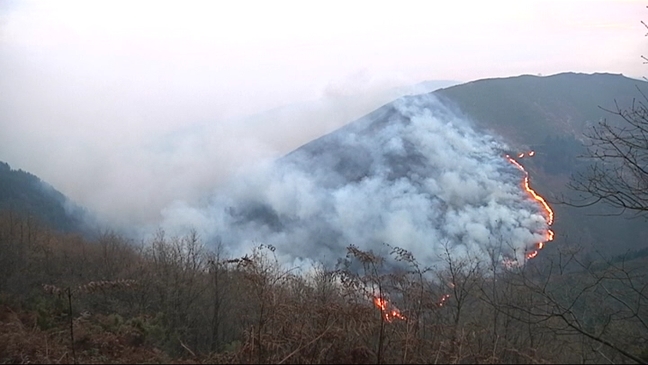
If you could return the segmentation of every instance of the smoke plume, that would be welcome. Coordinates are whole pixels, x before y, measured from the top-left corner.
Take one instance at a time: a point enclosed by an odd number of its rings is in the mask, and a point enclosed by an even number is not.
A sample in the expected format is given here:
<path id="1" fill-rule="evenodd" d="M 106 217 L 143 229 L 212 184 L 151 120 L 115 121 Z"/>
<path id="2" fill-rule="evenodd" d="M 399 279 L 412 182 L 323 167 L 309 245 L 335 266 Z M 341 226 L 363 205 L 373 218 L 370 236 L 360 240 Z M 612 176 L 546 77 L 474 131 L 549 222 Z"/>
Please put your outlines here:
<path id="1" fill-rule="evenodd" d="M 457 258 L 469 255 L 486 256 L 492 248 L 503 258 L 524 261 L 525 253 L 543 239 L 547 224 L 538 206 L 520 189 L 522 174 L 502 156 L 507 146 L 496 138 L 474 128 L 471 122 L 429 95 L 404 97 L 375 111 L 363 118 L 301 147 L 276 161 L 261 164 L 238 175 L 224 188 L 214 193 L 199 207 L 178 201 L 163 210 L 164 228 L 174 232 L 193 227 L 210 242 L 222 242 L 232 255 L 244 255 L 254 246 L 261 244 L 274 245 L 282 261 L 292 263 L 312 260 L 329 263 L 344 255 L 346 246 L 353 244 L 363 249 L 380 250 L 384 243 L 410 250 L 422 263 L 431 264 L 440 260 L 447 246 Z"/>

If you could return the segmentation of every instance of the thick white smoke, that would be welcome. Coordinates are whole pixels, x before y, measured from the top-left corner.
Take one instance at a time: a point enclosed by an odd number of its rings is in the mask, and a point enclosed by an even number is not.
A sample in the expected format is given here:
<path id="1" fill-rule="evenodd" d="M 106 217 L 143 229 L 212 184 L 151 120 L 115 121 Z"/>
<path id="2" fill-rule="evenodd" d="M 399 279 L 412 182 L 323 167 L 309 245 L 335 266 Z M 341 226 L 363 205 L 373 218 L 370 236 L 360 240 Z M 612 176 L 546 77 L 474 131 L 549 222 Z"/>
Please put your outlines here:
<path id="1" fill-rule="evenodd" d="M 263 243 L 274 245 L 279 256 L 287 262 L 304 259 L 331 262 L 344 255 L 346 246 L 353 244 L 363 249 L 379 250 L 384 243 L 410 250 L 419 261 L 430 264 L 440 260 L 445 246 L 449 246 L 457 257 L 468 255 L 487 255 L 490 248 L 496 248 L 502 255 L 522 262 L 526 252 L 542 239 L 547 225 L 538 205 L 527 196 L 520 186 L 522 174 L 503 157 L 504 144 L 485 133 L 476 131 L 468 120 L 457 115 L 430 94 L 421 96 L 402 98 L 345 127 L 305 145 L 279 160 L 260 166 L 233 179 L 227 188 L 216 192 L 203 206 L 197 207 L 178 202 L 164 210 L 164 228 L 173 232 L 186 228 L 196 228 L 208 241 L 219 240 L 234 255 L 246 254 L 252 247 Z"/>

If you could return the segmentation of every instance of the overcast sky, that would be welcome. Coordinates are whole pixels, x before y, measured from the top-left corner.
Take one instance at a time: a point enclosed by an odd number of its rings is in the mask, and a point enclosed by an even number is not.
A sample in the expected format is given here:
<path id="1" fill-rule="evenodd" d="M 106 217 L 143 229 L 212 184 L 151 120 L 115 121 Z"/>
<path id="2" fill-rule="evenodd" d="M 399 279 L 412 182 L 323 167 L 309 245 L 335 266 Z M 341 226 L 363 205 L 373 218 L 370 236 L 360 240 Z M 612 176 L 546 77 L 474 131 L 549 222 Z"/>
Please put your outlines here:
<path id="1" fill-rule="evenodd" d="M 243 166 L 265 158 L 274 158 L 387 102 L 399 94 L 392 89 L 429 80 L 455 80 L 461 82 L 484 78 L 533 74 L 547 75 L 566 71 L 622 73 L 635 78 L 645 75 L 640 55 L 644 54 L 646 30 L 640 22 L 648 17 L 645 1 L 429 1 L 425 2 L 305 1 L 286 2 L 276 1 L 28 1 L 0 0 L 0 160 L 34 173 L 79 203 L 114 221 L 155 221 L 161 209 L 175 200 L 191 200 L 216 187 Z M 292 108 L 266 113 L 271 109 L 288 105 Z"/>

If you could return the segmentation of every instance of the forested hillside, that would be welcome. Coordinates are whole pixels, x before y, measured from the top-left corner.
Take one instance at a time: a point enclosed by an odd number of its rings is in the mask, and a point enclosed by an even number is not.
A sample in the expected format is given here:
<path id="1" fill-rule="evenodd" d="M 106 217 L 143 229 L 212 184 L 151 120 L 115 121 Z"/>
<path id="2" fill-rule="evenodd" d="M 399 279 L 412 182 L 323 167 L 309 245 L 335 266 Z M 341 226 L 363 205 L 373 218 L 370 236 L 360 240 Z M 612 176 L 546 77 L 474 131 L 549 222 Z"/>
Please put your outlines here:
<path id="1" fill-rule="evenodd" d="M 6 163 L 0 161 L 0 210 L 7 210 L 19 215 L 29 217 L 56 229 L 67 232 L 78 231 L 82 230 L 81 222 L 82 212 L 81 208 L 69 201 L 65 196 L 48 184 L 37 177 L 22 170 L 14 170 Z"/>

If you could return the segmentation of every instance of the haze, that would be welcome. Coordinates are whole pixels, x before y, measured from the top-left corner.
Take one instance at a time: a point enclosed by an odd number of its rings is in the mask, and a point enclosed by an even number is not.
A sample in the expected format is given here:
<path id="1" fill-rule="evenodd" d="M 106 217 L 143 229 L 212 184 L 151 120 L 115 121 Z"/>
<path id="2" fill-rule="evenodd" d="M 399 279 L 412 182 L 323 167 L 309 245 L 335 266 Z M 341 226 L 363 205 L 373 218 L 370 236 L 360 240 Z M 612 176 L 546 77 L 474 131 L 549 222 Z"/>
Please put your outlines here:
<path id="1" fill-rule="evenodd" d="M 450 85 L 450 81 L 413 88 L 428 79 L 464 82 L 481 78 L 565 72 L 610 72 L 638 78 L 644 75 L 640 58 L 646 30 L 640 22 L 647 15 L 644 1 L 518 1 L 401 3 L 389 6 L 373 2 L 248 2 L 40 1 L 4 1 L 0 5 L 0 159 L 41 177 L 78 203 L 94 211 L 107 222 L 115 224 L 157 222 L 164 208 L 180 201 L 194 202 L 226 182 L 231 176 L 259 162 L 279 156 L 406 93 L 429 91 L 430 85 Z"/>

